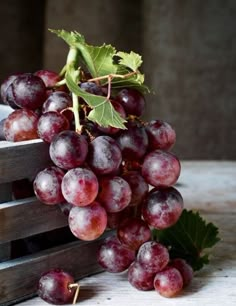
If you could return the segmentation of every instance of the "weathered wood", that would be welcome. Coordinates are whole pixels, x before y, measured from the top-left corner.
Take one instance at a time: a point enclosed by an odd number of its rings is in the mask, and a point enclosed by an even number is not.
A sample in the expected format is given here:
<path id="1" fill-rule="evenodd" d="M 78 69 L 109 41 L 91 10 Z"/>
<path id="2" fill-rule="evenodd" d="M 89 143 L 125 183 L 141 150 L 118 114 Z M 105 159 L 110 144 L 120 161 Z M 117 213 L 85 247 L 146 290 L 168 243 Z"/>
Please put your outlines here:
<path id="1" fill-rule="evenodd" d="M 34 140 L 14 143 L 10 142 L 2 141 L 0 143 L 0 184 L 9 182 L 25 178 L 34 178 L 37 173 L 44 168 L 50 163 L 49 150 L 48 152 L 49 146 L 47 144 L 38 139 Z"/>
<path id="2" fill-rule="evenodd" d="M 36 293 L 37 289 L 37 284 L 41 274 L 51 269 L 58 268 L 62 268 L 70 273 L 77 279 L 102 270 L 98 264 L 95 255 L 98 247 L 105 237 L 112 234 L 112 232 L 106 232 L 101 238 L 91 242 L 83 242 L 79 241 L 73 242 L 32 255 L 23 257 L 15 260 L 8 261 L 4 263 L 0 263 L 0 305 L 12 305 L 20 299 L 25 299 L 29 295 Z"/>
<path id="3" fill-rule="evenodd" d="M 0 244 L 0 263 L 4 261 L 9 260 L 11 257 L 11 242 L 8 243 Z"/>
<path id="4" fill-rule="evenodd" d="M 8 201 L 12 199 L 12 184 L 10 183 L 6 183 L 4 184 L 0 184 L 0 204 L 4 202 Z"/>
<path id="5" fill-rule="evenodd" d="M 62 212 L 58 206 L 54 205 L 47 205 L 43 204 L 34 197 L 30 198 L 21 200 L 17 200 L 0 204 L 0 243 L 2 243 L 18 239 L 59 228 L 67 225 L 67 218 Z"/>

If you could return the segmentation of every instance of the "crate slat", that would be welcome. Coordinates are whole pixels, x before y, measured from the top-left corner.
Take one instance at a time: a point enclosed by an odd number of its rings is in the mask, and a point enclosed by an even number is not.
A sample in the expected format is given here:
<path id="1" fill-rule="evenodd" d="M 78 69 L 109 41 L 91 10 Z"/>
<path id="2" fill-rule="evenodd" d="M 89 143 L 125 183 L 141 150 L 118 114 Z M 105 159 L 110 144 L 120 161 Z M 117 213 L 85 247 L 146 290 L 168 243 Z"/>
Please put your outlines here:
<path id="1" fill-rule="evenodd" d="M 102 268 L 97 264 L 96 253 L 99 246 L 106 237 L 113 233 L 110 231 L 104 234 L 101 238 L 91 242 L 82 242 L 80 241 L 72 242 L 62 246 L 46 250 L 34 255 L 22 257 L 22 258 L 10 261 L 4 263 L 0 263 L 0 279 L 1 283 L 0 290 L 0 305 L 11 305 L 20 300 L 28 298 L 31 295 L 36 293 L 37 289 L 37 284 L 41 274 L 51 269 L 57 268 L 61 268 L 70 273 L 74 276 L 76 280 L 85 276 L 102 271 Z"/>
<path id="2" fill-rule="evenodd" d="M 14 143 L 2 141 L 0 143 L 0 184 L 10 182 L 21 179 L 26 178 L 34 178 L 37 173 L 44 168 L 48 166 L 49 163 L 51 163 L 49 155 L 49 146 L 45 143 L 38 139 L 34 140 Z"/>
<path id="3" fill-rule="evenodd" d="M 68 224 L 67 217 L 61 212 L 60 208 L 56 205 L 47 205 L 43 204 L 34 197 L 22 200 L 17 200 L 5 203 L 0 204 L 0 243 L 3 243 L 23 238 L 34 235 L 40 233 L 49 231 L 58 228 L 66 226 Z"/>

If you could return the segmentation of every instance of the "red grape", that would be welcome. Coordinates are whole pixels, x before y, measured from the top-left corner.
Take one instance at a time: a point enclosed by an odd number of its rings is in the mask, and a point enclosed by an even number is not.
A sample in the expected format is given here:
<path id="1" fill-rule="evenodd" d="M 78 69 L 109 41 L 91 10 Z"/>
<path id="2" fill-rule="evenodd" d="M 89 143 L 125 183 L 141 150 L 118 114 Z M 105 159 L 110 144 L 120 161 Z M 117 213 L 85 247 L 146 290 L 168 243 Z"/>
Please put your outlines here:
<path id="1" fill-rule="evenodd" d="M 160 229 L 164 229 L 169 227 L 175 224 L 179 218 L 182 212 L 183 208 L 183 199 L 180 193 L 173 187 L 165 188 L 160 189 L 154 188 L 149 194 L 146 201 L 142 207 L 142 214 L 144 219 L 147 223 L 155 228 Z"/>
<path id="2" fill-rule="evenodd" d="M 129 249 L 120 243 L 120 241 L 116 238 L 118 237 L 110 237 L 106 239 L 100 247 L 98 251 L 98 262 L 103 268 L 109 272 L 116 273 L 125 271 L 135 259 L 135 251 Z"/>
<path id="3" fill-rule="evenodd" d="M 71 169 L 75 167 L 79 166 L 83 164 L 86 158 L 88 150 L 88 144 L 84 136 L 77 133 L 73 131 L 63 131 L 54 137 L 50 145 L 49 151 L 52 161 L 59 167 L 65 169 Z"/>
<path id="4" fill-rule="evenodd" d="M 94 173 L 90 170 L 83 168 L 75 168 L 68 171 L 65 175 L 62 181 L 62 187 L 61 185 L 63 195 L 67 202 L 77 206 L 84 206 L 88 205 L 94 201 L 97 195 L 98 191 L 98 182 L 97 178 Z"/>
<path id="5" fill-rule="evenodd" d="M 61 77 L 55 72 L 47 70 L 38 70 L 40 71 L 36 71 L 34 74 L 42 79 L 46 87 L 54 87 L 56 83 L 60 81 L 61 79 Z"/>
<path id="6" fill-rule="evenodd" d="M 153 120 L 147 124 L 145 128 L 149 139 L 149 148 L 152 150 L 158 149 L 165 150 L 169 150 L 174 145 L 176 138 L 176 134 L 173 128 L 168 123 L 161 120 Z"/>
<path id="7" fill-rule="evenodd" d="M 10 90 L 9 88 L 12 83 L 19 75 L 19 73 L 17 74 L 13 74 L 11 75 L 6 79 L 2 82 L 0 90 L 1 95 L 1 99 L 3 103 L 7 104 L 11 107 L 15 109 L 20 108 L 15 104 L 14 99 L 12 92 L 12 86 Z"/>
<path id="8" fill-rule="evenodd" d="M 108 136 L 99 136 L 92 141 L 89 146 L 88 161 L 88 163 L 95 173 L 99 175 L 110 174 L 116 172 L 119 167 L 121 163 L 122 159 L 121 151 L 120 150 L 114 139 Z"/>
<path id="9" fill-rule="evenodd" d="M 117 235 L 121 243 L 134 250 L 138 250 L 141 245 L 151 239 L 151 231 L 149 227 L 146 222 L 138 218 L 127 218 L 126 220 L 121 223 L 117 230 Z"/>
<path id="10" fill-rule="evenodd" d="M 155 290 L 165 297 L 172 297 L 176 295 L 182 290 L 183 286 L 183 281 L 182 277 L 180 273 L 176 268 L 172 267 L 168 267 L 164 270 L 159 272 L 155 275 L 154 282 L 154 284 Z"/>
<path id="11" fill-rule="evenodd" d="M 34 110 L 42 106 L 46 98 L 46 88 L 44 83 L 41 78 L 38 77 L 30 73 L 25 73 L 16 77 L 12 83 L 12 90 L 14 98 L 15 104 L 22 108 L 26 108 L 29 109 Z"/>
<path id="12" fill-rule="evenodd" d="M 193 276 L 193 272 L 194 273 L 192 268 L 184 259 L 180 258 L 175 258 L 170 262 L 170 266 L 176 268 L 180 273 L 183 279 L 183 287 L 185 287 L 189 285 L 192 280 Z"/>
<path id="13" fill-rule="evenodd" d="M 105 210 L 98 202 L 94 202 L 89 205 L 85 207 L 73 207 L 70 211 L 68 220 L 70 229 L 74 235 L 78 238 L 82 240 L 89 241 L 96 239 L 103 234 L 106 228 L 107 224 L 107 215 Z"/>
<path id="14" fill-rule="evenodd" d="M 35 194 L 40 201 L 46 204 L 57 204 L 65 201 L 61 191 L 61 183 L 64 176 L 64 172 L 60 169 L 56 167 L 49 167 L 38 173 L 33 183 L 34 189 Z"/>
<path id="15" fill-rule="evenodd" d="M 15 142 L 34 139 L 38 138 L 37 129 L 38 118 L 37 116 L 33 111 L 25 109 L 18 109 L 20 110 L 16 110 L 10 114 L 4 123 L 4 132 L 6 139 L 6 140 Z"/>
<path id="16" fill-rule="evenodd" d="M 121 104 L 124 108 L 127 114 L 130 115 L 140 116 L 143 114 L 145 107 L 145 101 L 144 97 L 140 92 L 135 89 L 127 88 L 129 89 L 122 89 L 118 94 L 116 98 L 117 101 L 121 103 Z"/>
<path id="17" fill-rule="evenodd" d="M 128 171 L 123 174 L 122 177 L 124 179 L 127 181 L 131 189 L 132 193 L 131 200 L 129 204 L 131 206 L 136 206 L 142 203 L 143 201 L 146 197 L 148 193 L 149 188 L 148 185 L 140 174 L 136 171 Z"/>
<path id="18" fill-rule="evenodd" d="M 118 176 L 113 176 L 115 177 L 107 177 L 103 178 L 99 181 L 100 189 L 98 196 L 98 200 L 99 200 L 106 210 L 108 212 L 118 212 L 122 210 L 126 207 L 127 207 L 130 201 L 131 197 L 131 190 L 129 185 L 125 180 Z"/>
<path id="19" fill-rule="evenodd" d="M 151 273 L 156 273 L 159 271 L 163 270 L 167 265 L 169 261 L 169 254 L 167 248 L 161 244 L 157 242 L 153 241 L 149 241 L 142 244 L 142 245 L 139 249 L 137 256 L 137 260 L 146 270 L 147 271 Z"/>
<path id="20" fill-rule="evenodd" d="M 146 181 L 148 183 L 155 187 L 161 187 L 159 186 L 167 187 L 175 184 L 179 177 L 181 168 L 179 160 L 173 153 L 167 152 L 159 150 L 155 150 L 147 155 L 144 160 L 142 167 L 142 175 Z"/>
<path id="21" fill-rule="evenodd" d="M 40 279 L 38 285 L 38 294 L 40 298 L 49 303 L 57 305 L 61 305 L 65 304 L 72 303 L 75 293 L 76 289 L 72 288 L 70 288 L 70 285 L 74 283 L 74 280 L 72 276 L 68 273 L 60 269 L 54 269 L 43 274 Z"/>
<path id="22" fill-rule="evenodd" d="M 147 271 L 145 269 L 139 262 L 135 261 L 130 265 L 130 266 L 128 270 L 128 281 L 129 281 L 131 285 L 139 290 L 152 290 L 154 287 L 153 282 L 154 278 L 154 274 Z"/>
<path id="23" fill-rule="evenodd" d="M 70 129 L 69 128 L 69 123 L 66 117 L 62 114 L 55 112 L 48 112 L 46 113 L 41 115 L 41 116 L 38 122 L 37 128 L 39 137 L 46 142 L 51 143 L 52 140 L 54 136 L 58 134 L 62 131 Z"/>

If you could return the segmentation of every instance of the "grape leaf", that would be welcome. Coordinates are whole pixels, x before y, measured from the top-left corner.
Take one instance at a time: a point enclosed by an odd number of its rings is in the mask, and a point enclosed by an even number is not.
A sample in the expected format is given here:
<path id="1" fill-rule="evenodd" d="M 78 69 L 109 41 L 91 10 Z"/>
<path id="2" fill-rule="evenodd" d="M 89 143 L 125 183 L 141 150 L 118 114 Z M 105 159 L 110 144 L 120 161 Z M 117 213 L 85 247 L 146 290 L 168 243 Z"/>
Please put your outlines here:
<path id="1" fill-rule="evenodd" d="M 209 254 L 205 253 L 205 250 L 214 246 L 220 239 L 218 236 L 218 228 L 212 223 L 208 223 L 200 216 L 198 212 L 188 211 L 185 209 L 182 214 L 177 223 L 171 227 L 163 230 L 153 230 L 153 238 L 158 241 L 167 246 L 170 250 L 170 257 L 175 258 L 179 257 L 184 259 L 192 266 L 194 270 L 200 270 L 204 265 L 209 263 Z"/>
<path id="2" fill-rule="evenodd" d="M 94 46 L 90 45 L 85 42 L 84 36 L 77 32 L 68 32 L 64 30 L 50 30 L 66 41 L 69 46 L 77 48 L 80 52 L 80 55 L 92 77 L 94 78 L 111 74 L 115 74 L 117 71 L 118 65 L 114 63 L 113 57 L 116 53 L 116 49 L 110 45 Z M 101 83 L 104 83 L 108 80 L 101 80 Z"/>
<path id="3" fill-rule="evenodd" d="M 116 53 L 117 56 L 120 57 L 119 62 L 119 64 L 124 66 L 127 67 L 133 71 L 137 71 L 137 69 L 141 66 L 142 62 L 142 59 L 140 55 L 132 51 L 130 53 L 122 52 L 121 51 Z"/>
<path id="4" fill-rule="evenodd" d="M 126 122 L 114 108 L 110 102 L 106 97 L 91 94 L 83 90 L 77 85 L 73 79 L 74 71 L 72 67 L 68 67 L 66 75 L 66 83 L 69 89 L 78 96 L 83 98 L 86 102 L 92 109 L 89 114 L 88 119 L 97 123 L 101 126 L 106 127 L 111 126 L 123 129 L 125 129 L 124 122 Z"/>

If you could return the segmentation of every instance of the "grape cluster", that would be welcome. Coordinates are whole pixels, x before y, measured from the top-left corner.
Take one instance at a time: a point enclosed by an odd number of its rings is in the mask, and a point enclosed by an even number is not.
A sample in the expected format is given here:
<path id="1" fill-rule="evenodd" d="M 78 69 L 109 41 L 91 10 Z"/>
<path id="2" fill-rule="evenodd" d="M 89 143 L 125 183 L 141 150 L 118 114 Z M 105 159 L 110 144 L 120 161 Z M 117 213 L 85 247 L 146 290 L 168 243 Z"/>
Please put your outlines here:
<path id="1" fill-rule="evenodd" d="M 79 133 L 75 129 L 73 118 L 71 94 L 65 86 L 56 87 L 61 78 L 54 72 L 42 70 L 35 73 L 14 74 L 4 81 L 1 87 L 1 100 L 15 110 L 4 120 L 3 129 L 6 141 L 20 141 L 39 138 L 48 143 L 52 165 L 38 173 L 33 184 L 35 194 L 40 201 L 48 205 L 58 205 L 68 213 L 68 222 L 71 232 L 79 239 L 90 241 L 100 237 L 107 228 L 116 229 L 116 236 L 106 239 L 98 251 L 98 261 L 103 268 L 111 272 L 121 272 L 128 269 L 128 280 L 135 287 L 141 290 L 148 290 L 154 288 L 163 296 L 170 297 L 178 293 L 192 279 L 192 269 L 183 259 L 170 260 L 167 248 L 151 239 L 152 228 L 160 230 L 168 228 L 177 222 L 183 210 L 183 200 L 181 195 L 173 186 L 179 177 L 181 168 L 179 160 L 170 150 L 174 145 L 176 138 L 175 130 L 167 123 L 161 120 L 154 120 L 144 123 L 140 118 L 144 112 L 146 104 L 144 96 L 137 89 L 125 88 L 110 97 L 111 103 L 120 116 L 127 120 L 125 131 L 114 126 L 102 127 L 86 118 L 90 110 L 82 99 L 78 111 L 83 125 Z M 91 81 L 84 80 L 79 86 L 83 90 L 96 95 L 106 95 L 106 89 Z"/>

